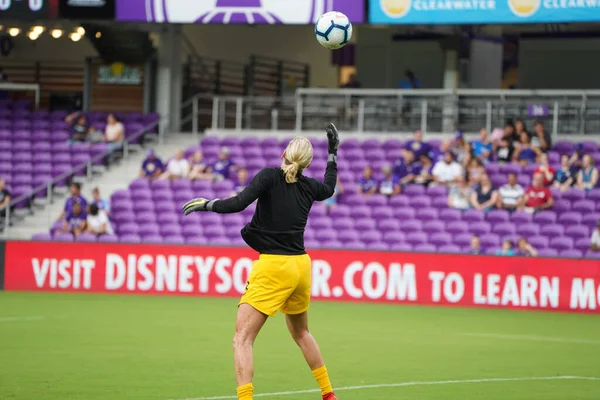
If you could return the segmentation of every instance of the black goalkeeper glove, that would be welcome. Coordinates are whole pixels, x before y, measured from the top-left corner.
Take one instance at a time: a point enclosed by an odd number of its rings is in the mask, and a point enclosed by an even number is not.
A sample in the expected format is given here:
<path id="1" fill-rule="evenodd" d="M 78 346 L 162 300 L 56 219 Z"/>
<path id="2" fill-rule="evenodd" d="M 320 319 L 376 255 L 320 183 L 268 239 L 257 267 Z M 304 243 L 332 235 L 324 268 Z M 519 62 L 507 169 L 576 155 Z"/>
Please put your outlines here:
<path id="1" fill-rule="evenodd" d="M 210 200 L 205 198 L 196 198 L 189 201 L 183 206 L 183 211 L 186 216 L 193 212 L 209 212 L 213 210 L 214 203 L 219 199 Z"/>
<path id="2" fill-rule="evenodd" d="M 337 129 L 333 123 L 329 123 L 326 128 L 327 137 L 328 141 L 328 153 L 331 155 L 337 156 L 337 153 L 340 143 L 339 135 Z"/>

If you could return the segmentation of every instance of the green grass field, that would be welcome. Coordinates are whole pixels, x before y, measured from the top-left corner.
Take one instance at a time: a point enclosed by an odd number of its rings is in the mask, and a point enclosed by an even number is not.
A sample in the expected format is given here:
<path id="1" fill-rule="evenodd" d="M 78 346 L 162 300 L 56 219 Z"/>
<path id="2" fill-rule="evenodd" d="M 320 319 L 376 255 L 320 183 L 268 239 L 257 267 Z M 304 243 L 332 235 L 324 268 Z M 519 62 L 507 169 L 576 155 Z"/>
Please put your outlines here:
<path id="1" fill-rule="evenodd" d="M 341 400 L 387 399 L 438 400 L 480 399 L 491 400 L 539 399 L 548 400 L 600 399 L 600 320 L 599 316 L 494 310 L 327 303 L 315 302 L 311 309 L 311 329 L 321 345 L 333 383 Z M 39 400 L 201 399 L 235 394 L 231 346 L 236 308 L 236 300 L 220 299 L 72 294 L 0 293 L 0 399 Z M 265 395 L 267 399 L 320 399 L 320 393 L 288 393 L 316 388 L 299 351 L 287 333 L 283 316 L 279 315 L 268 322 L 255 347 L 256 393 L 289 392 Z M 562 378 L 566 376 L 597 379 Z"/>

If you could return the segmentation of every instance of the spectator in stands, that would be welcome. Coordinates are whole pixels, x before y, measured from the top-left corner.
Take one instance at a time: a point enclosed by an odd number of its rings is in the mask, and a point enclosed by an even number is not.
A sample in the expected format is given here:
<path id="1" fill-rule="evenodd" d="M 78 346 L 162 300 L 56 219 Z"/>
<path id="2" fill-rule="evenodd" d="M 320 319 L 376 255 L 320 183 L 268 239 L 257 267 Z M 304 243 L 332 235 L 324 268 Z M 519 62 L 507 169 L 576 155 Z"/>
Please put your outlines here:
<path id="1" fill-rule="evenodd" d="M 554 200 L 549 189 L 544 186 L 543 181 L 543 177 L 540 173 L 533 175 L 532 185 L 527 189 L 519 207 L 519 209 L 524 209 L 526 212 L 531 213 L 551 208 L 554 204 Z"/>
<path id="2" fill-rule="evenodd" d="M 94 234 L 98 236 L 105 234 L 110 235 L 114 234 L 111 224 L 106 213 L 95 204 L 91 204 L 89 208 L 89 213 L 87 217 L 86 226 L 86 232 Z"/>
<path id="3" fill-rule="evenodd" d="M 508 174 L 508 182 L 500 187 L 499 192 L 498 201 L 496 205 L 497 209 L 503 209 L 507 210 L 511 212 L 515 211 L 520 204 L 522 200 L 525 193 L 524 189 L 521 185 L 517 183 L 517 177 L 515 173 L 512 172 Z"/>
<path id="4" fill-rule="evenodd" d="M 85 115 L 85 114 L 78 112 L 68 115 L 64 120 L 71 125 L 71 136 L 70 143 L 81 142 L 85 142 L 92 130 L 92 128 L 89 124 Z"/>
<path id="5" fill-rule="evenodd" d="M 361 85 L 357 78 L 356 74 L 351 74 L 348 79 L 349 80 L 340 87 L 342 88 L 361 88 Z"/>
<path id="6" fill-rule="evenodd" d="M 1 178 L 0 177 L 0 217 L 5 218 L 6 218 L 8 208 L 7 208 L 11 200 L 11 195 L 9 191 L 6 187 L 5 179 Z M 3 223 L 0 228 L 1 230 L 4 226 L 4 225 Z"/>
<path id="7" fill-rule="evenodd" d="M 543 177 L 544 185 L 548 186 L 551 185 L 554 180 L 555 176 L 555 169 L 550 166 L 548 161 L 548 157 L 546 153 L 540 153 L 538 156 L 538 166 L 533 173 L 540 173 Z"/>
<path id="8" fill-rule="evenodd" d="M 470 202 L 472 190 L 468 184 L 464 176 L 460 176 L 457 180 L 457 185 L 451 187 L 448 198 L 448 207 L 463 210 L 470 209 L 471 207 Z"/>
<path id="9" fill-rule="evenodd" d="M 475 190 L 471 194 L 471 206 L 477 210 L 486 212 L 492 210 L 498 202 L 498 194 L 497 190 L 493 186 L 488 174 L 483 174 L 481 178 L 480 184 L 475 187 Z"/>
<path id="10" fill-rule="evenodd" d="M 73 202 L 71 210 L 67 214 L 62 227 L 59 231 L 66 233 L 72 233 L 76 237 L 85 231 L 86 227 L 86 222 L 87 216 L 84 211 L 84 203 L 78 200 Z"/>
<path id="11" fill-rule="evenodd" d="M 416 159 L 420 158 L 421 154 L 429 153 L 431 146 L 423 141 L 423 134 L 421 130 L 416 130 L 414 133 L 414 139 L 406 143 L 404 151 L 412 151 Z"/>
<path id="12" fill-rule="evenodd" d="M 496 149 L 496 158 L 497 162 L 502 163 L 509 163 L 513 161 L 514 148 L 512 140 L 505 136 L 500 140 Z"/>
<path id="13" fill-rule="evenodd" d="M 454 155 L 455 160 L 463 165 L 465 168 L 472 156 L 472 148 L 469 143 L 464 140 L 464 134 L 459 130 L 456 134 L 451 146 L 451 150 Z"/>
<path id="14" fill-rule="evenodd" d="M 523 120 L 521 119 L 517 119 L 515 120 L 514 131 L 514 135 L 513 137 L 515 141 L 519 141 L 522 133 L 527 133 L 529 136 L 529 133 Z"/>
<path id="15" fill-rule="evenodd" d="M 366 166 L 363 170 L 362 176 L 358 182 L 358 193 L 364 195 L 368 197 L 377 192 L 378 187 L 378 183 L 373 176 L 373 171 L 371 166 Z"/>
<path id="16" fill-rule="evenodd" d="M 451 185 L 457 182 L 459 178 L 464 175 L 464 171 L 461 165 L 454 160 L 454 155 L 450 152 L 446 152 L 443 161 L 438 161 L 434 166 L 432 172 L 433 178 L 435 183 L 440 184 L 447 185 Z"/>
<path id="17" fill-rule="evenodd" d="M 406 68 L 405 73 L 405 78 L 400 81 L 397 85 L 398 90 L 399 89 L 420 89 L 422 85 L 421 86 L 421 81 L 419 79 L 412 70 Z"/>
<path id="18" fill-rule="evenodd" d="M 488 162 L 490 160 L 493 148 L 493 145 L 489 138 L 487 129 L 483 128 L 480 131 L 480 135 L 479 140 L 477 140 L 472 143 L 472 147 L 474 156 L 484 162 Z"/>
<path id="19" fill-rule="evenodd" d="M 121 147 L 125 139 L 125 132 L 124 125 L 119 121 L 115 115 L 111 113 L 107 117 L 107 125 L 106 125 L 104 138 L 106 143 L 109 145 L 109 149 L 117 149 Z"/>
<path id="20" fill-rule="evenodd" d="M 528 242 L 527 238 L 523 237 L 521 237 L 517 242 L 517 251 L 516 255 L 526 257 L 537 257 L 538 253 L 536 249 Z"/>
<path id="21" fill-rule="evenodd" d="M 432 172 L 433 168 L 433 164 L 431 159 L 428 154 L 422 154 L 420 157 L 420 170 L 418 174 L 414 177 L 414 183 L 421 184 L 426 186 L 430 184 L 433 179 Z"/>
<path id="22" fill-rule="evenodd" d="M 495 255 L 506 256 L 513 256 L 515 255 L 514 248 L 513 250 L 514 245 L 512 241 L 510 240 L 505 240 L 502 245 L 502 248 L 496 251 Z"/>
<path id="23" fill-rule="evenodd" d="M 492 144 L 492 152 L 494 153 L 496 148 L 500 141 L 504 138 L 505 132 L 502 128 L 494 128 L 492 132 L 490 140 Z"/>
<path id="24" fill-rule="evenodd" d="M 223 147 L 219 155 L 219 159 L 213 164 L 212 168 L 213 174 L 213 178 L 216 180 L 221 180 L 229 178 L 230 169 L 233 165 L 230 159 L 230 153 L 228 147 Z"/>
<path id="25" fill-rule="evenodd" d="M 421 167 L 419 163 L 415 160 L 415 153 L 411 150 L 405 149 L 402 153 L 401 158 L 396 162 L 393 170 L 393 174 L 399 178 L 401 186 L 408 184 L 413 183 L 421 171 Z"/>
<path id="26" fill-rule="evenodd" d="M 559 188 L 563 193 L 567 190 L 573 185 L 575 177 L 569 163 L 570 160 L 568 155 L 564 154 L 561 157 L 561 169 L 557 171 L 555 176 L 554 187 Z"/>
<path id="27" fill-rule="evenodd" d="M 441 143 L 439 147 L 432 147 L 431 152 L 430 150 L 429 155 L 432 160 L 434 164 L 441 160 L 443 161 L 445 152 L 450 151 L 451 151 L 452 145 L 452 140 L 450 139 L 446 139 L 441 142 Z"/>
<path id="28" fill-rule="evenodd" d="M 476 235 L 474 235 L 471 240 L 471 245 L 470 243 L 471 248 L 468 254 L 477 255 L 481 254 L 481 249 L 480 238 Z"/>
<path id="29" fill-rule="evenodd" d="M 201 179 L 205 180 L 209 180 L 213 178 L 212 171 L 211 167 L 204 162 L 203 155 L 201 151 L 197 149 L 192 156 L 189 161 L 191 169 L 188 177 L 192 180 Z"/>
<path id="30" fill-rule="evenodd" d="M 537 156 L 541 151 L 537 148 L 532 146 L 529 134 L 526 132 L 522 132 L 520 135 L 520 139 L 516 146 L 515 151 L 513 155 L 513 160 L 519 163 L 524 166 L 531 164 L 535 162 Z"/>
<path id="31" fill-rule="evenodd" d="M 535 122 L 534 129 L 534 134 L 532 138 L 532 146 L 533 146 L 539 149 L 543 152 L 546 152 L 550 150 L 552 146 L 551 138 L 550 134 L 546 131 L 544 126 L 542 122 L 538 120 Z"/>
<path id="32" fill-rule="evenodd" d="M 244 168 L 240 168 L 237 172 L 236 176 L 233 181 L 234 185 L 234 192 L 233 196 L 239 194 L 242 190 L 246 188 L 248 184 L 248 171 Z"/>
<path id="33" fill-rule="evenodd" d="M 185 159 L 184 154 L 182 150 L 178 149 L 175 153 L 174 157 L 168 161 L 165 172 L 162 177 L 167 179 L 174 180 L 183 178 L 188 177 L 190 171 L 190 167 L 189 162 Z"/>
<path id="34" fill-rule="evenodd" d="M 107 200 L 102 198 L 98 187 L 95 187 L 92 191 L 92 204 L 95 205 L 101 210 L 108 215 L 110 214 L 110 202 Z"/>
<path id="35" fill-rule="evenodd" d="M 483 163 L 479 158 L 475 157 L 470 160 L 467 170 L 468 181 L 471 186 L 479 184 L 482 176 L 486 173 Z"/>
<path id="36" fill-rule="evenodd" d="M 163 173 L 165 168 L 163 163 L 156 155 L 154 149 L 149 149 L 146 158 L 142 164 L 140 174 L 139 174 L 141 178 L 145 178 L 149 180 L 153 180 L 159 178 Z"/>
<path id="37" fill-rule="evenodd" d="M 81 194 L 81 184 L 77 182 L 73 182 L 70 187 L 70 191 L 71 195 L 66 199 L 64 208 L 60 215 L 58 219 L 59 221 L 66 217 L 68 214 L 72 214 L 74 205 L 79 203 L 83 210 L 87 210 L 87 201 Z"/>
<path id="38" fill-rule="evenodd" d="M 591 241 L 590 251 L 600 251 L 600 219 L 597 223 L 596 229 L 594 230 L 592 234 Z"/>
<path id="39" fill-rule="evenodd" d="M 511 145 L 519 139 L 519 134 L 517 134 L 515 124 L 510 120 L 508 120 L 505 125 L 504 130 L 504 137 L 508 140 Z"/>
<path id="40" fill-rule="evenodd" d="M 329 198 L 323 201 L 324 204 L 327 212 L 329 212 L 331 209 L 336 207 L 338 200 L 339 195 L 344 193 L 342 192 L 344 192 L 343 186 L 341 182 L 338 177 L 336 185 L 334 189 L 334 191 L 333 195 Z"/>
<path id="41" fill-rule="evenodd" d="M 588 191 L 595 187 L 598 182 L 599 174 L 598 169 L 595 167 L 593 158 L 587 153 L 583 158 L 582 167 L 577 176 L 577 188 Z"/>
<path id="42" fill-rule="evenodd" d="M 569 165 L 573 174 L 577 175 L 578 171 L 582 168 L 583 164 L 583 158 L 585 154 L 583 152 L 583 144 L 579 143 L 578 143 L 574 152 L 569 159 Z"/>
<path id="43" fill-rule="evenodd" d="M 399 194 L 401 191 L 400 183 L 398 177 L 393 174 L 393 170 L 391 165 L 385 164 L 382 168 L 383 177 L 379 184 L 379 194 L 385 195 L 389 197 Z"/>

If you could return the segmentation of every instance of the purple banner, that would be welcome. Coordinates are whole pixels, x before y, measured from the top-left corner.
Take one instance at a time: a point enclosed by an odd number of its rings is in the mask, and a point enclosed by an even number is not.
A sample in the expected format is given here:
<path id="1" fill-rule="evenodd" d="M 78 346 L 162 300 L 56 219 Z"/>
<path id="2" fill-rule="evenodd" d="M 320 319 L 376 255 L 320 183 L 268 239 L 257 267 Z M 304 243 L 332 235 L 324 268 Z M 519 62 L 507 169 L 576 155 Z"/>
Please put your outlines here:
<path id="1" fill-rule="evenodd" d="M 532 104 L 528 105 L 528 116 L 531 117 L 544 117 L 548 116 L 549 107 L 545 104 Z"/>
<path id="2" fill-rule="evenodd" d="M 365 0 L 117 0 L 117 21 L 134 21 L 174 23 L 249 24 L 308 24 L 315 23 L 322 14 L 331 11 L 338 11 L 346 14 L 353 23 L 363 23 L 364 19 Z"/>

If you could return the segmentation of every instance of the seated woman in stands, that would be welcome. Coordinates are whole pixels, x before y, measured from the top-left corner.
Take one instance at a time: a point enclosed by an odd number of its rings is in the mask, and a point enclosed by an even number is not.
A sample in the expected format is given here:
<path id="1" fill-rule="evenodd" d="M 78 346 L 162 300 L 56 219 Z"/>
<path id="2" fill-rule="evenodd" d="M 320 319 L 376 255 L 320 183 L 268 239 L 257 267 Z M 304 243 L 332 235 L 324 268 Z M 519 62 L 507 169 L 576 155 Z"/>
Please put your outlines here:
<path id="1" fill-rule="evenodd" d="M 247 187 L 249 179 L 248 178 L 248 171 L 244 168 L 239 168 L 237 172 L 236 176 L 233 180 L 234 186 L 234 188 L 232 196 L 235 196 L 242 192 L 241 191 Z"/>
<path id="2" fill-rule="evenodd" d="M 596 186 L 598 182 L 599 177 L 599 173 L 597 168 L 595 167 L 593 158 L 587 153 L 583 158 L 582 163 L 582 167 L 577 176 L 577 187 L 586 191 L 590 190 Z"/>
<path id="3" fill-rule="evenodd" d="M 107 124 L 105 130 L 104 138 L 110 149 L 115 149 L 121 147 L 125 138 L 125 131 L 124 126 L 118 119 L 115 115 L 111 113 L 107 117 Z"/>
<path id="4" fill-rule="evenodd" d="M 202 151 L 198 150 L 191 156 L 189 162 L 191 169 L 189 175 L 189 179 L 194 180 L 200 179 L 205 180 L 209 180 L 213 178 L 212 170 L 211 166 L 204 162 Z"/>
<path id="5" fill-rule="evenodd" d="M 554 187 L 559 188 L 563 193 L 572 186 L 576 176 L 575 175 L 571 166 L 569 157 L 566 153 L 561 156 L 561 168 L 556 173 L 554 183 Z"/>
<path id="6" fill-rule="evenodd" d="M 541 152 L 539 148 L 532 146 L 531 142 L 531 138 L 527 132 L 523 131 L 520 135 L 519 143 L 517 143 L 513 157 L 513 161 L 517 162 L 524 166 L 531 164 L 535 162 L 537 157 Z"/>
<path id="7" fill-rule="evenodd" d="M 69 124 L 71 124 L 71 138 L 68 143 L 84 142 L 88 139 L 88 135 L 91 133 L 92 129 L 91 125 L 88 123 L 87 118 L 84 113 L 76 112 L 66 116 L 65 121 Z"/>

